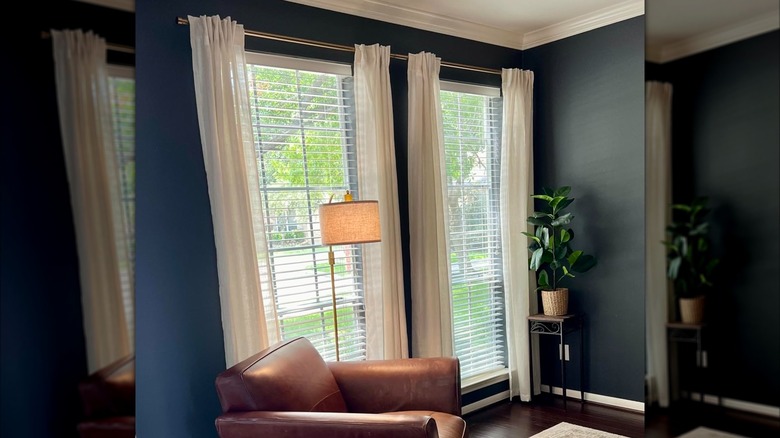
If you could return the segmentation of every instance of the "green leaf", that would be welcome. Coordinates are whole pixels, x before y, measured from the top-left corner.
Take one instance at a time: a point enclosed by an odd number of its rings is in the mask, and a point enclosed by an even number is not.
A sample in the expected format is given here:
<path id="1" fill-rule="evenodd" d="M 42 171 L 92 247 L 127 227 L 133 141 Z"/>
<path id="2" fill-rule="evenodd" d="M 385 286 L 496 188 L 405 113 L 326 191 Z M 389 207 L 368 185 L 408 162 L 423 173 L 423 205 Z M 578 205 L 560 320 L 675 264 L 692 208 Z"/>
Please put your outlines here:
<path id="1" fill-rule="evenodd" d="M 540 235 L 541 234 L 540 238 L 541 242 L 540 244 L 545 248 L 549 248 L 550 246 L 550 239 L 549 230 L 546 228 L 542 228 L 541 231 Z"/>
<path id="2" fill-rule="evenodd" d="M 570 239 L 570 234 L 564 229 L 562 229 L 561 232 L 559 241 L 563 244 L 563 243 L 567 243 Z"/>
<path id="3" fill-rule="evenodd" d="M 714 259 L 710 260 L 706 267 L 706 271 L 708 274 L 712 272 L 715 267 L 719 264 L 720 260 L 716 258 L 717 259 Z"/>
<path id="4" fill-rule="evenodd" d="M 670 279 L 676 280 L 679 274 L 679 269 L 682 262 L 682 257 L 678 257 L 672 258 L 669 263 L 667 274 Z"/>
<path id="5" fill-rule="evenodd" d="M 548 203 L 552 201 L 553 199 L 553 197 L 548 195 L 533 195 L 530 197 L 537 199 L 543 200 L 548 202 Z"/>
<path id="6" fill-rule="evenodd" d="M 533 225 L 539 226 L 543 226 L 550 225 L 550 220 L 548 219 L 532 217 L 527 217 L 527 222 Z"/>
<path id="7" fill-rule="evenodd" d="M 567 213 L 565 214 L 560 216 L 554 220 L 552 221 L 551 225 L 554 226 L 559 226 L 569 224 L 573 218 L 572 214 L 571 213 Z"/>
<path id="8" fill-rule="evenodd" d="M 542 261 L 542 257 L 545 251 L 543 248 L 539 248 L 534 251 L 531 257 L 529 265 L 530 269 L 535 271 L 539 270 Z"/>
<path id="9" fill-rule="evenodd" d="M 564 273 L 564 275 L 569 277 L 571 278 L 575 278 L 575 276 L 571 273 L 570 272 L 566 267 L 567 266 L 563 266 L 562 269 Z"/>
<path id="10" fill-rule="evenodd" d="M 580 256 L 582 255 L 583 251 L 579 250 L 572 252 L 567 259 L 570 265 L 574 265 Z"/>
<path id="11" fill-rule="evenodd" d="M 589 255 L 582 255 L 578 257 L 575 263 L 571 265 L 571 269 L 576 272 L 581 273 L 586 272 L 594 267 L 597 263 L 596 257 Z"/>
<path id="12" fill-rule="evenodd" d="M 531 234 L 527 232 L 522 232 L 522 234 L 527 236 L 527 237 L 531 239 L 540 245 L 541 245 L 541 241 L 540 238 L 536 237 L 536 236 Z"/>
<path id="13" fill-rule="evenodd" d="M 541 247 L 541 245 L 535 242 L 532 242 L 528 247 L 528 249 L 532 252 Z"/>
<path id="14" fill-rule="evenodd" d="M 568 186 L 563 186 L 554 191 L 554 196 L 561 196 L 565 197 L 566 196 L 570 193 L 572 187 Z"/>
<path id="15" fill-rule="evenodd" d="M 550 187 L 546 186 L 545 186 L 543 187 L 542 188 L 542 192 L 547 195 L 550 196 L 554 196 L 555 190 Z"/>
<path id="16" fill-rule="evenodd" d="M 548 275 L 546 271 L 543 270 L 539 273 L 537 281 L 539 288 L 548 288 L 548 290 L 550 286 L 549 283 Z"/>
<path id="17" fill-rule="evenodd" d="M 691 212 L 691 208 L 689 205 L 681 204 L 675 204 L 671 206 L 672 209 L 679 210 L 687 212 Z"/>
<path id="18" fill-rule="evenodd" d="M 565 198 L 565 199 L 559 202 L 556 206 L 556 210 L 559 211 L 563 210 L 565 208 L 573 202 L 575 200 L 572 198 Z"/>
<path id="19" fill-rule="evenodd" d="M 565 246 L 558 246 L 555 250 L 555 260 L 560 261 L 565 260 L 566 258 L 567 249 L 569 249 Z"/>
<path id="20" fill-rule="evenodd" d="M 691 230 L 690 235 L 697 235 L 706 234 L 708 230 L 709 224 L 710 223 L 705 222 L 700 224 Z"/>
<path id="21" fill-rule="evenodd" d="M 542 263 L 553 263 L 554 259 L 552 251 L 548 249 L 546 249 L 543 254 L 541 259 Z"/>

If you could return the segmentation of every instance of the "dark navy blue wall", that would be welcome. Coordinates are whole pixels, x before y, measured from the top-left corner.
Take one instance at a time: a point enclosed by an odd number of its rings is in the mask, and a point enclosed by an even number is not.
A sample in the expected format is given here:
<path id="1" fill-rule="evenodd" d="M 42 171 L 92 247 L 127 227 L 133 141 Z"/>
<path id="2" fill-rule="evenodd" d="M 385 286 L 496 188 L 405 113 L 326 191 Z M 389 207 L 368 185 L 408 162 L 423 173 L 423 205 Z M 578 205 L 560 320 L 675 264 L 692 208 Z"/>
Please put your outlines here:
<path id="1" fill-rule="evenodd" d="M 709 362 L 715 375 L 711 376 L 722 396 L 780 407 L 780 259 L 780 74 L 779 70 L 780 32 L 774 31 L 763 35 L 648 69 L 648 78 L 671 82 L 673 86 L 673 197 L 676 202 L 687 202 L 694 196 L 709 196 L 712 209 L 712 233 L 714 250 L 722 259 L 714 293 L 709 298 L 708 319 L 713 340 Z"/>
<path id="2" fill-rule="evenodd" d="M 534 122 L 534 162 L 536 187 L 570 185 L 576 200 L 570 208 L 575 217 L 572 223 L 576 236 L 575 247 L 599 257 L 598 267 L 570 281 L 570 311 L 585 313 L 585 347 L 581 347 L 578 336 L 572 336 L 570 370 L 567 376 L 567 386 L 593 393 L 638 401 L 644 400 L 644 68 L 644 17 L 639 17 L 525 51 L 523 57 L 523 67 L 535 71 Z M 545 338 L 542 347 L 542 383 L 560 386 L 558 375 L 557 346 Z M 584 352 L 585 382 L 579 382 L 578 369 L 579 348 Z"/>
<path id="3" fill-rule="evenodd" d="M 518 51 L 303 6 L 279 0 L 261 2 L 201 0 L 137 1 L 137 223 L 137 329 L 138 415 L 138 435 L 146 437 L 202 437 L 215 435 L 214 421 L 220 410 L 214 386 L 214 378 L 225 367 L 212 222 L 197 122 L 188 27 L 176 24 L 176 16 L 211 15 L 230 16 L 250 29 L 350 45 L 357 43 L 391 45 L 394 53 L 431 51 L 448 61 L 498 68 L 520 66 L 521 55 Z M 403 240 L 408 242 L 406 168 L 406 63 L 393 61 L 391 65 L 399 185 Z M 351 63 L 354 55 L 247 38 L 247 49 L 324 59 Z M 442 69 L 441 78 L 500 86 L 500 76 Z M 409 289 L 407 277 L 407 306 Z"/>
<path id="4" fill-rule="evenodd" d="M 77 387 L 79 380 L 88 374 L 82 320 L 78 261 L 69 192 L 61 141 L 56 96 L 51 41 L 41 39 L 41 30 L 75 28 L 91 29 L 116 44 L 133 45 L 133 14 L 105 9 L 84 3 L 61 0 L 23 5 L 19 16 L 24 17 L 10 35 L 3 34 L 11 51 L 10 59 L 23 60 L 3 67 L 3 97 L 0 101 L 2 128 L 2 169 L 0 173 L 2 192 L 0 258 L 0 363 L 0 437 L 75 437 L 77 423 L 82 414 Z M 121 61 L 132 63 L 132 56 Z"/>

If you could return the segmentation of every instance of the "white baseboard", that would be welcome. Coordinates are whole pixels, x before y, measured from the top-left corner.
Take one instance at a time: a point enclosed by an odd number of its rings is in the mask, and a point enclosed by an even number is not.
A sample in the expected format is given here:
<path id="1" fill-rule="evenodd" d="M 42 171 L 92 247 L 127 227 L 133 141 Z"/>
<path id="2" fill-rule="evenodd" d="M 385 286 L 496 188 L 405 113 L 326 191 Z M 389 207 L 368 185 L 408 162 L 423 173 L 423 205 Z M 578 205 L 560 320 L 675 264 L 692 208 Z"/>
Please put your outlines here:
<path id="1" fill-rule="evenodd" d="M 510 393 L 507 389 L 507 391 L 502 392 L 462 407 L 461 411 L 463 415 L 464 415 L 492 404 L 507 400 L 510 398 Z"/>
<path id="2" fill-rule="evenodd" d="M 592 393 L 584 392 L 585 396 L 584 400 L 605 405 L 641 412 L 645 412 L 645 406 L 644 402 L 640 402 Z M 573 398 L 578 400 L 582 399 L 582 395 L 581 391 L 566 389 L 566 396 L 569 398 Z M 558 387 L 552 387 L 552 393 L 558 395 L 562 395 L 562 388 Z M 542 392 L 550 392 L 550 385 L 541 385 Z"/>
<path id="3" fill-rule="evenodd" d="M 742 411 L 778 418 L 780 418 L 780 407 L 761 404 L 734 399 L 726 398 L 720 398 L 720 405 L 724 407 Z M 718 404 L 719 400 L 718 396 L 709 394 L 704 394 L 704 403 L 716 405 Z M 694 401 L 698 401 L 700 398 L 700 393 L 695 392 L 691 392 L 689 398 Z"/>

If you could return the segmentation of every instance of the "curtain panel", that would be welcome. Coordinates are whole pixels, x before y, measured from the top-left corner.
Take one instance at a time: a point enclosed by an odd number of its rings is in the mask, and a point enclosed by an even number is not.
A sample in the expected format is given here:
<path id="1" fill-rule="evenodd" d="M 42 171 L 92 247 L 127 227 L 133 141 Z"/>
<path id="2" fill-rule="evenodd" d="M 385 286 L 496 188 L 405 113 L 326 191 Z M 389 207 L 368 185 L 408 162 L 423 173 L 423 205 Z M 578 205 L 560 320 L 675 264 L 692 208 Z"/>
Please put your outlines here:
<path id="1" fill-rule="evenodd" d="M 533 92 L 534 74 L 530 71 L 515 69 L 502 69 L 503 120 L 500 181 L 500 202 L 504 283 L 507 323 L 507 336 L 510 377 L 510 397 L 519 396 L 522 401 L 530 401 L 532 393 L 530 352 L 530 338 L 527 319 L 531 309 L 537 309 L 534 279 L 529 270 L 528 262 L 527 239 L 520 231 L 531 231 L 525 219 L 531 215 L 533 205 L 530 197 L 533 193 L 533 148 L 532 139 L 533 117 Z"/>
<path id="2" fill-rule="evenodd" d="M 116 153 L 112 126 L 105 40 L 91 32 L 85 33 L 79 30 L 51 30 L 52 38 L 59 118 L 74 221 L 78 256 L 84 331 L 86 342 L 88 369 L 91 373 L 132 352 L 124 308 L 121 279 L 123 274 L 128 278 L 132 289 L 131 263 L 123 223 L 124 218 Z"/>
<path id="3" fill-rule="evenodd" d="M 441 109 L 439 75 L 441 60 L 431 53 L 422 52 L 418 54 L 409 54 L 408 67 L 408 152 L 409 212 L 412 303 L 412 353 L 414 357 L 452 356 L 454 352 L 451 301 L 449 246 L 448 242 L 447 189 L 445 178 L 444 145 Z"/>
<path id="4" fill-rule="evenodd" d="M 393 123 L 392 100 L 389 72 L 390 46 L 369 45 L 355 45 L 354 72 L 359 195 L 364 199 L 378 200 L 382 241 L 377 245 L 363 245 L 365 294 L 366 303 L 367 359 L 395 359 L 408 357 L 408 342 L 407 338 L 402 255 Z"/>
<path id="5" fill-rule="evenodd" d="M 219 283 L 219 290 L 225 347 L 226 366 L 229 367 L 277 341 L 279 337 L 270 272 L 269 261 L 251 122 L 243 26 L 228 18 L 222 19 L 217 16 L 189 17 L 193 68 L 198 119 L 214 227 Z"/>
<path id="6" fill-rule="evenodd" d="M 666 331 L 666 324 L 669 320 L 670 295 L 666 273 L 666 248 L 662 243 L 666 238 L 666 228 L 671 219 L 671 118 L 672 88 L 671 84 L 651 81 L 646 83 L 646 189 L 646 242 L 645 246 L 646 292 L 646 334 L 647 380 L 650 400 L 658 402 L 661 407 L 667 407 L 669 403 Z"/>

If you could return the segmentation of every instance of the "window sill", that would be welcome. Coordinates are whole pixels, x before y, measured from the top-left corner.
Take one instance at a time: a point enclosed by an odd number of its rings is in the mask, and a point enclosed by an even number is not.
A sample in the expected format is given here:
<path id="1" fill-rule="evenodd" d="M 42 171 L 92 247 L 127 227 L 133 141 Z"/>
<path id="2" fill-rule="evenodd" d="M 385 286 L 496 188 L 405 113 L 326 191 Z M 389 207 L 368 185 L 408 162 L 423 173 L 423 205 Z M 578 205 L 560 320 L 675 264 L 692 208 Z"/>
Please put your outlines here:
<path id="1" fill-rule="evenodd" d="M 461 391 L 463 395 L 509 379 L 509 372 L 508 368 L 498 369 L 499 370 L 490 371 L 464 379 L 461 383 Z"/>

